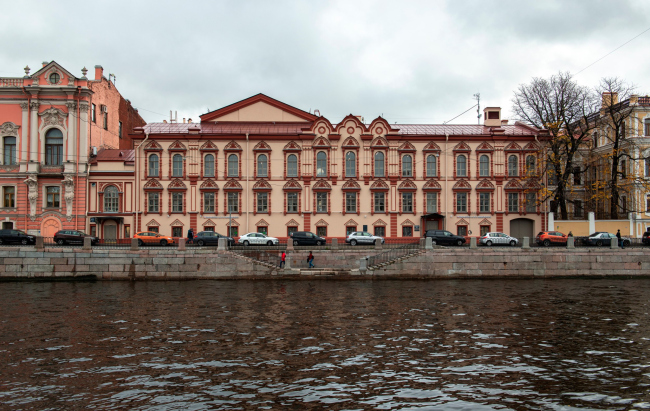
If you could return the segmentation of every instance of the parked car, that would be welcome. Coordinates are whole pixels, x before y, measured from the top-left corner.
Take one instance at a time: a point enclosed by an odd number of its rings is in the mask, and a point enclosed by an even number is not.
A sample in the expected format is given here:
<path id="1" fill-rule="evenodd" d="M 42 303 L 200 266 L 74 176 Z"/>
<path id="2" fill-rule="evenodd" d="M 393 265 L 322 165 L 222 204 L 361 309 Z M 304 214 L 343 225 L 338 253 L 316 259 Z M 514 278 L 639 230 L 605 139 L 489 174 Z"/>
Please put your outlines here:
<path id="1" fill-rule="evenodd" d="M 174 243 L 174 239 L 172 237 L 163 235 L 153 232 L 137 232 L 134 236 L 138 241 L 139 246 L 148 245 L 157 245 L 166 246 Z"/>
<path id="2" fill-rule="evenodd" d="M 618 240 L 615 234 L 604 232 L 595 232 L 585 239 L 584 240 L 584 245 L 601 246 L 611 246 L 611 240 L 617 242 Z M 626 237 L 622 237 L 624 247 L 625 246 L 629 246 L 631 242 L 629 238 Z"/>
<path id="3" fill-rule="evenodd" d="M 646 245 L 650 245 L 650 231 L 645 231 L 642 237 L 642 244 Z"/>
<path id="4" fill-rule="evenodd" d="M 536 243 L 543 246 L 547 247 L 551 245 L 566 245 L 568 241 L 568 236 L 560 232 L 552 231 L 544 231 L 537 234 Z"/>
<path id="5" fill-rule="evenodd" d="M 381 243 L 384 244 L 385 242 L 384 238 L 380 237 L 381 236 L 376 236 L 364 231 L 359 232 L 354 232 L 349 234 L 346 239 L 345 242 L 350 245 L 354 246 L 358 244 L 374 244 L 377 239 L 381 240 Z"/>
<path id="6" fill-rule="evenodd" d="M 310 232 L 300 231 L 290 233 L 290 236 L 293 241 L 293 246 L 304 245 L 325 245 L 326 239 L 318 236 Z"/>
<path id="7" fill-rule="evenodd" d="M 20 244 L 24 245 L 35 244 L 35 237 L 27 234 L 21 230 L 7 229 L 2 229 L 0 232 L 0 244 Z"/>
<path id="8" fill-rule="evenodd" d="M 425 233 L 425 238 L 429 237 L 432 238 L 432 245 L 440 244 L 455 245 L 460 246 L 467 242 L 466 241 L 465 237 L 452 234 L 451 232 L 444 230 L 427 230 Z"/>
<path id="9" fill-rule="evenodd" d="M 98 237 L 92 236 L 76 230 L 60 230 L 55 233 L 53 238 L 55 243 L 60 245 L 71 244 L 84 244 L 84 238 L 89 237 L 91 238 L 91 245 L 96 245 L 100 239 Z"/>
<path id="10" fill-rule="evenodd" d="M 510 236 L 504 233 L 496 232 L 488 232 L 480 238 L 479 243 L 483 245 L 489 246 L 496 245 L 505 245 L 516 246 L 518 243 L 518 239 Z"/>
<path id="11" fill-rule="evenodd" d="M 218 245 L 219 239 L 221 238 L 225 238 L 227 242 L 228 246 L 232 246 L 236 243 L 232 237 L 225 236 L 213 231 L 203 231 L 198 233 L 197 233 L 193 240 L 196 244 L 200 246 L 208 245 Z"/>
<path id="12" fill-rule="evenodd" d="M 243 244 L 244 246 L 255 245 L 279 245 L 279 240 L 274 237 L 267 236 L 261 233 L 248 233 L 241 236 L 238 241 L 239 244 Z"/>

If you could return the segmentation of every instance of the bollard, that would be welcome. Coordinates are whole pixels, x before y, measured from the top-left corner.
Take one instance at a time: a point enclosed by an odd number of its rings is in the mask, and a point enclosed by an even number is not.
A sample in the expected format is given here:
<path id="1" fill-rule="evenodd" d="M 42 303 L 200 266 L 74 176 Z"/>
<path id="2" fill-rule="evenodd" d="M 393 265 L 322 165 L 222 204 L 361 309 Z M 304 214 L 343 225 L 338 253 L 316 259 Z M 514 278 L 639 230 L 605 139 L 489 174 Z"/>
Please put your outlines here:
<path id="1" fill-rule="evenodd" d="M 131 241 L 131 250 L 135 251 L 139 250 L 139 240 L 135 238 L 132 238 Z"/>
<path id="2" fill-rule="evenodd" d="M 575 244 L 574 237 L 568 237 L 567 240 L 567 249 L 573 249 L 575 248 Z"/>
<path id="3" fill-rule="evenodd" d="M 178 250 L 181 251 L 185 251 L 186 249 L 186 239 L 184 238 L 179 238 L 178 243 Z"/>
<path id="4" fill-rule="evenodd" d="M 286 253 L 286 255 L 284 269 L 291 269 L 291 255 L 288 253 Z"/>
<path id="5" fill-rule="evenodd" d="M 218 240 L 218 246 L 217 251 L 226 251 L 227 249 L 227 239 L 223 237 L 220 237 Z"/>
<path id="6" fill-rule="evenodd" d="M 334 250 L 338 250 L 338 240 L 337 238 L 333 238 L 331 241 L 331 249 Z"/>
<path id="7" fill-rule="evenodd" d="M 610 240 L 610 248 L 613 249 L 618 249 L 618 240 L 617 238 L 613 238 L 611 239 Z"/>
<path id="8" fill-rule="evenodd" d="M 375 249 L 382 249 L 382 243 L 381 239 L 375 239 Z"/>
<path id="9" fill-rule="evenodd" d="M 359 270 L 361 274 L 365 274 L 367 272 L 368 266 L 368 258 L 366 257 L 364 258 L 362 258 L 358 261 L 360 261 L 360 266 Z"/>
<path id="10" fill-rule="evenodd" d="M 92 248 L 92 239 L 89 237 L 84 237 L 83 248 L 81 249 L 86 250 L 91 250 Z"/>
<path id="11" fill-rule="evenodd" d="M 529 249 L 530 247 L 530 238 L 528 237 L 523 237 L 523 240 L 522 249 Z"/>
<path id="12" fill-rule="evenodd" d="M 430 237 L 426 237 L 425 240 L 425 249 L 428 250 L 432 250 L 433 248 L 432 238 Z"/>
<path id="13" fill-rule="evenodd" d="M 294 243 L 292 238 L 290 236 L 287 240 L 286 250 L 289 251 L 293 251 L 294 249 Z"/>
<path id="14" fill-rule="evenodd" d="M 44 238 L 40 236 L 37 236 L 35 240 L 35 248 L 38 250 L 43 250 L 44 248 Z"/>
<path id="15" fill-rule="evenodd" d="M 471 237 L 470 240 L 470 249 L 476 249 L 477 247 L 477 238 L 475 237 Z"/>

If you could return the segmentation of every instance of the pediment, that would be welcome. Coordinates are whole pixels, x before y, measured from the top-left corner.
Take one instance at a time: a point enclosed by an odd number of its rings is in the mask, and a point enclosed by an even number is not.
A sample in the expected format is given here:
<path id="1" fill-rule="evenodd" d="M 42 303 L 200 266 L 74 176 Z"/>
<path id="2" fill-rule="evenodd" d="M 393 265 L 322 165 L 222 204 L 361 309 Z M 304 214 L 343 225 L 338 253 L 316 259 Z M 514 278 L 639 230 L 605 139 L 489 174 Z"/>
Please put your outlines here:
<path id="1" fill-rule="evenodd" d="M 234 180 L 229 180 L 224 186 L 224 190 L 241 190 L 243 189 L 241 185 L 238 181 Z"/>
<path id="2" fill-rule="evenodd" d="M 441 150 L 439 146 L 434 142 L 429 142 L 423 149 L 422 151 L 427 152 L 440 152 Z"/>
<path id="3" fill-rule="evenodd" d="M 460 180 L 454 185 L 452 189 L 455 190 L 471 190 L 471 187 L 469 183 L 465 180 Z"/>
<path id="4" fill-rule="evenodd" d="M 331 147 L 331 144 L 328 139 L 322 137 L 318 137 L 320 138 L 315 139 L 314 144 L 313 142 L 312 147 L 317 148 L 327 148 Z"/>
<path id="5" fill-rule="evenodd" d="M 290 227 L 292 226 L 297 227 L 300 225 L 296 220 L 292 219 L 284 225 Z"/>
<path id="6" fill-rule="evenodd" d="M 358 226 L 357 222 L 355 220 L 351 219 L 349 220 L 345 223 L 346 228 L 348 226 Z"/>
<path id="7" fill-rule="evenodd" d="M 173 227 L 184 226 L 184 224 L 178 219 L 177 219 L 173 221 L 170 225 Z"/>
<path id="8" fill-rule="evenodd" d="M 378 219 L 371 225 L 376 226 L 387 226 L 387 223 L 381 219 Z"/>
<path id="9" fill-rule="evenodd" d="M 540 149 L 539 145 L 534 142 L 529 142 L 524 148 L 525 151 L 539 151 Z"/>
<path id="10" fill-rule="evenodd" d="M 314 191 L 318 191 L 331 190 L 331 186 L 330 185 L 327 181 L 323 180 L 318 180 L 314 185 L 312 189 Z"/>
<path id="11" fill-rule="evenodd" d="M 415 152 L 416 150 L 414 146 L 409 142 L 404 142 L 398 149 L 398 151 L 404 151 Z"/>
<path id="12" fill-rule="evenodd" d="M 163 189 L 163 187 L 160 182 L 154 179 L 150 179 L 143 187 L 143 189 Z"/>
<path id="13" fill-rule="evenodd" d="M 357 182 L 353 180 L 349 180 L 345 182 L 342 187 L 342 190 L 355 190 L 359 191 L 361 188 Z"/>
<path id="14" fill-rule="evenodd" d="M 459 225 L 463 225 L 468 226 L 469 224 L 469 222 L 463 218 L 462 218 L 459 220 L 454 224 Z"/>
<path id="15" fill-rule="evenodd" d="M 493 224 L 487 219 L 485 218 L 479 222 L 479 226 L 490 226 Z"/>
<path id="16" fill-rule="evenodd" d="M 441 190 L 441 185 L 435 180 L 429 180 L 424 184 L 423 189 L 424 190 Z"/>
<path id="17" fill-rule="evenodd" d="M 319 221 L 315 223 L 315 226 L 318 227 L 326 226 L 330 225 L 323 219 L 320 219 Z"/>
<path id="18" fill-rule="evenodd" d="M 211 219 L 207 219 L 202 225 L 204 227 L 209 227 L 207 226 L 213 227 L 217 226 L 216 225 Z"/>
<path id="19" fill-rule="evenodd" d="M 378 137 L 374 139 L 371 144 L 371 147 L 376 148 L 387 148 L 390 146 L 389 145 L 386 139 L 382 137 Z"/>
<path id="20" fill-rule="evenodd" d="M 263 141 L 258 142 L 253 149 L 253 151 L 270 151 L 272 150 L 270 146 L 265 142 Z"/>
<path id="21" fill-rule="evenodd" d="M 200 148 L 200 150 L 205 151 L 218 151 L 218 149 L 216 145 L 211 141 L 206 141 Z"/>
<path id="22" fill-rule="evenodd" d="M 149 142 L 144 148 L 145 151 L 150 150 L 159 150 L 161 151 L 162 149 L 161 145 L 154 140 L 153 140 Z"/>
<path id="23" fill-rule="evenodd" d="M 283 186 L 283 190 L 295 191 L 302 190 L 302 187 L 298 181 L 294 180 L 290 180 Z"/>
<path id="24" fill-rule="evenodd" d="M 155 219 L 153 219 L 146 224 L 147 227 L 154 226 L 160 226 L 160 222 L 159 224 Z"/>
<path id="25" fill-rule="evenodd" d="M 208 179 L 202 183 L 199 189 L 201 190 L 208 189 L 218 189 L 219 187 L 216 182 L 211 179 Z"/>
<path id="26" fill-rule="evenodd" d="M 179 141 L 175 141 L 168 147 L 168 151 L 187 151 L 187 149 L 185 145 Z"/>
<path id="27" fill-rule="evenodd" d="M 370 190 L 384 191 L 388 191 L 390 189 L 389 188 L 385 181 L 381 180 L 377 180 L 371 185 Z"/>
<path id="28" fill-rule="evenodd" d="M 235 141 L 231 141 L 224 147 L 224 151 L 243 151 L 241 146 Z"/>
<path id="29" fill-rule="evenodd" d="M 490 143 L 484 142 L 477 147 L 476 151 L 479 152 L 490 152 L 494 151 L 494 147 L 489 144 Z"/>
<path id="30" fill-rule="evenodd" d="M 262 219 L 255 224 L 255 226 L 262 227 L 268 227 L 269 225 L 269 224 L 266 220 Z"/>
<path id="31" fill-rule="evenodd" d="M 453 151 L 464 151 L 468 152 L 471 151 L 471 150 L 468 144 L 464 142 L 459 142 L 453 149 Z"/>
<path id="32" fill-rule="evenodd" d="M 314 121 L 319 117 L 279 101 L 260 93 L 246 99 L 205 114 L 201 116 L 201 122 L 289 122 L 310 122 Z"/>
<path id="33" fill-rule="evenodd" d="M 523 189 L 522 185 L 521 184 L 518 180 L 511 180 L 505 185 L 504 190 L 519 190 Z"/>
<path id="34" fill-rule="evenodd" d="M 272 188 L 268 181 L 264 180 L 258 180 L 253 187 L 253 190 L 271 190 Z"/>
<path id="35" fill-rule="evenodd" d="M 180 190 L 187 189 L 187 187 L 182 180 L 178 179 L 173 179 L 167 187 L 169 189 L 173 189 Z"/>
<path id="36" fill-rule="evenodd" d="M 509 144 L 504 148 L 504 151 L 519 151 L 521 150 L 521 146 L 515 142 L 513 142 Z"/>
<path id="37" fill-rule="evenodd" d="M 346 139 L 341 146 L 343 148 L 359 148 L 359 144 L 357 140 L 355 138 L 351 137 L 350 137 Z"/>
<path id="38" fill-rule="evenodd" d="M 69 79 L 72 78 L 72 80 L 76 79 L 76 76 L 75 76 L 55 61 L 50 62 L 38 70 L 34 73 L 29 76 L 37 82 L 33 85 L 38 85 L 39 80 L 43 79 L 42 85 L 69 85 Z M 49 81 L 49 76 L 53 73 L 58 73 L 60 77 L 60 81 L 56 84 L 51 84 Z"/>
<path id="39" fill-rule="evenodd" d="M 481 181 L 476 187 L 477 190 L 483 189 L 484 190 L 494 190 L 495 188 L 495 186 L 488 180 L 485 179 Z"/>
<path id="40" fill-rule="evenodd" d="M 302 151 L 301 147 L 296 142 L 292 141 L 291 141 L 285 145 L 283 149 L 283 151 Z"/>
<path id="41" fill-rule="evenodd" d="M 417 188 L 415 184 L 410 180 L 407 180 L 403 182 L 398 186 L 398 190 L 417 190 Z"/>
<path id="42" fill-rule="evenodd" d="M 413 226 L 415 225 L 411 220 L 408 219 L 404 220 L 401 224 L 401 226 Z"/>

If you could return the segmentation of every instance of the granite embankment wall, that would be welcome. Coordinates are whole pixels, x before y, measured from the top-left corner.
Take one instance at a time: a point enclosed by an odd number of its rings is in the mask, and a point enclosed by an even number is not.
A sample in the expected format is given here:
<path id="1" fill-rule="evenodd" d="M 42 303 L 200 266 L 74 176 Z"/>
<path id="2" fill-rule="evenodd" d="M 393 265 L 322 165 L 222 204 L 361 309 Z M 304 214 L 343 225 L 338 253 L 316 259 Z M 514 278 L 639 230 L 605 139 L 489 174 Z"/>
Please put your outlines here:
<path id="1" fill-rule="evenodd" d="M 569 250 L 562 248 L 539 249 L 493 248 L 468 249 L 464 248 L 436 248 L 382 267 L 361 271 L 359 259 L 382 252 L 369 249 L 315 251 L 317 267 L 334 269 L 325 278 L 479 278 L 502 277 L 615 276 L 650 276 L 650 249 L 577 249 Z M 313 273 L 295 267 L 304 268 L 303 258 L 307 255 L 303 250 L 289 254 L 293 269 L 277 270 L 272 252 L 265 256 L 274 263 L 265 263 L 230 252 L 219 252 L 215 249 L 190 250 L 180 251 L 173 249 L 147 250 L 117 250 L 47 249 L 38 252 L 32 247 L 0 248 L 0 280 L 75 278 L 94 278 L 102 280 L 151 280 L 265 278 L 316 278 Z"/>

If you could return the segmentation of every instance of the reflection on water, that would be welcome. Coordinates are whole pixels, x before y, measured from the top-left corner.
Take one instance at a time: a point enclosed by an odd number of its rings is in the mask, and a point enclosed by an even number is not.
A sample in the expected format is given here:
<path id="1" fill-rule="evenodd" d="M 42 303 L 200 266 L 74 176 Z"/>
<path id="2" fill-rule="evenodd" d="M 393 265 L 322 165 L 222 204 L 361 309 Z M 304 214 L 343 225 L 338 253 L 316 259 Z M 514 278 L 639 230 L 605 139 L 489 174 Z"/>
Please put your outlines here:
<path id="1" fill-rule="evenodd" d="M 0 409 L 120 409 L 151 410 L 319 409 L 350 410 L 372 409 L 537 410 L 650 409 L 650 280 L 593 280 L 387 281 L 371 282 L 258 282 L 252 281 L 196 282 L 0 283 Z"/>

